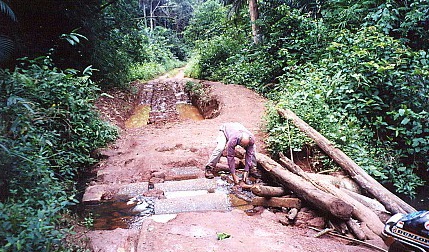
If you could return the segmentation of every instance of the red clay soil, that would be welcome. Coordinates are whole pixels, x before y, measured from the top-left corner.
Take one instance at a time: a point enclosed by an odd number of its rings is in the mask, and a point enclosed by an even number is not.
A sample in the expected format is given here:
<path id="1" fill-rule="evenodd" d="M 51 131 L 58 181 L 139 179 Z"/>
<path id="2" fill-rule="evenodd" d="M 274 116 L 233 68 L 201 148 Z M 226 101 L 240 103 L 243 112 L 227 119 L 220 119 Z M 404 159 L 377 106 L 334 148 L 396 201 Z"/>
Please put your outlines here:
<path id="1" fill-rule="evenodd" d="M 97 106 L 106 118 L 121 128 L 120 138 L 107 149 L 101 152 L 107 157 L 96 168 L 98 176 L 91 184 L 106 184 L 110 185 L 148 181 L 154 171 L 166 172 L 173 168 L 195 166 L 201 168 L 201 177 L 204 177 L 203 168 L 211 152 L 215 146 L 215 139 L 220 125 L 225 122 L 239 121 L 256 135 L 258 151 L 266 154 L 263 131 L 266 100 L 259 95 L 243 86 L 204 81 L 211 89 L 211 94 L 220 104 L 218 117 L 198 121 L 192 120 L 176 120 L 150 124 L 134 129 L 122 128 L 135 102 L 134 97 L 128 97 L 119 92 L 111 93 L 113 99 L 105 96 L 97 102 Z M 307 227 L 311 225 L 323 228 L 324 219 L 311 209 L 300 212 L 298 222 L 294 225 L 283 225 L 280 221 L 286 219 L 286 212 L 276 212 L 259 207 L 257 213 L 251 216 L 238 209 L 226 212 L 181 213 L 167 223 L 147 222 L 139 229 L 92 230 L 86 233 L 87 247 L 92 251 L 190 251 L 235 251 L 310 251 L 319 252 L 372 251 L 376 250 L 341 239 L 325 235 L 317 238 L 313 237 L 317 232 Z M 161 77 L 169 81 L 184 81 L 182 72 L 173 78 Z M 223 240 L 217 240 L 217 233 L 226 233 L 232 236 Z M 384 246 L 378 242 L 377 246 Z"/>

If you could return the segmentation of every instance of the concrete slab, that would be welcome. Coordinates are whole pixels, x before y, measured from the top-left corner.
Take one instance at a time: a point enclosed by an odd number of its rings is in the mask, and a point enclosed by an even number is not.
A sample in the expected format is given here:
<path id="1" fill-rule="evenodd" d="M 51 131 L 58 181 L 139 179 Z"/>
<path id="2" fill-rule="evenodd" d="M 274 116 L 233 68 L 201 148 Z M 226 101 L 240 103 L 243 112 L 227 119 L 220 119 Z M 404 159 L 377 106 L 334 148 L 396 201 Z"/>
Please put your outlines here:
<path id="1" fill-rule="evenodd" d="M 135 197 L 136 196 L 141 195 L 149 190 L 149 183 L 147 182 L 137 182 L 139 183 L 135 183 L 127 184 L 119 186 L 119 189 L 117 195 L 123 195 L 131 197 Z"/>
<path id="2" fill-rule="evenodd" d="M 151 218 L 153 221 L 161 223 L 166 223 L 172 220 L 177 217 L 177 214 L 162 214 L 160 215 L 152 215 Z"/>
<path id="3" fill-rule="evenodd" d="M 165 192 L 164 194 L 165 198 L 171 199 L 169 198 L 186 197 L 200 195 L 208 194 L 209 192 L 206 190 L 193 190 L 191 191 L 177 191 Z"/>
<path id="4" fill-rule="evenodd" d="M 208 193 L 210 194 L 192 196 L 175 198 L 167 199 L 162 199 L 155 201 L 154 208 L 156 215 L 163 214 L 171 214 L 185 212 L 193 212 L 216 211 L 230 211 L 230 204 L 229 199 L 227 195 L 223 193 Z"/>
<path id="5" fill-rule="evenodd" d="M 110 197 L 124 196 L 129 198 L 141 195 L 149 190 L 149 182 L 139 182 L 141 183 L 122 184 L 106 185 L 100 184 L 102 185 L 95 185 L 87 187 L 83 196 L 82 202 L 86 203 L 93 202 L 98 202 L 102 201 L 104 196 L 108 195 L 110 199 Z"/>
<path id="6" fill-rule="evenodd" d="M 165 180 L 182 180 L 195 179 L 203 176 L 205 172 L 201 169 L 195 166 L 190 166 L 192 167 L 183 167 L 173 168 L 171 169 L 166 173 Z"/>
<path id="7" fill-rule="evenodd" d="M 214 192 L 217 186 L 217 184 L 216 180 L 212 179 L 201 178 L 199 179 L 182 180 L 178 181 L 165 181 L 164 183 L 160 183 L 154 184 L 154 189 L 158 189 L 164 191 L 164 192 L 181 191 L 202 190 L 206 190 L 210 192 Z"/>

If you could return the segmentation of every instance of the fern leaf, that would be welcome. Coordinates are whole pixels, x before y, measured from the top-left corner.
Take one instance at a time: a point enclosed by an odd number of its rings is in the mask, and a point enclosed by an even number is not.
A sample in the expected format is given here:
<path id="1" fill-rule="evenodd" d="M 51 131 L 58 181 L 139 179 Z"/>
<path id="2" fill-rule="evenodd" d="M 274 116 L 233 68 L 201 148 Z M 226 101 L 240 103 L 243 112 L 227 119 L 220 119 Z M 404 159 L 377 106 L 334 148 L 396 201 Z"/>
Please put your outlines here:
<path id="1" fill-rule="evenodd" d="M 7 36 L 3 35 L 0 35 L 0 62 L 4 62 L 10 58 L 14 50 L 14 43 L 12 39 Z"/>
<path id="2" fill-rule="evenodd" d="M 6 14 L 8 16 L 14 21 L 16 22 L 17 20 L 15 15 L 12 9 L 4 2 L 0 0 L 0 12 L 2 12 Z"/>

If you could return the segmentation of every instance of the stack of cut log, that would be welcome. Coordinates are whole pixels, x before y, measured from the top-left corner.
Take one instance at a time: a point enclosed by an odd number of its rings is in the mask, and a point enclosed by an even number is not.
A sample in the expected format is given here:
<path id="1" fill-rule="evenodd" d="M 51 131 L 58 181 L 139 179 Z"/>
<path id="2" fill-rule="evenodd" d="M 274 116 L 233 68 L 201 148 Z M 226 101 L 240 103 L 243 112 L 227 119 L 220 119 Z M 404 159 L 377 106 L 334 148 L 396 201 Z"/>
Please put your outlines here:
<path id="1" fill-rule="evenodd" d="M 299 208 L 300 201 L 292 199 L 287 204 L 285 200 L 280 202 L 276 198 L 285 194 L 284 188 L 292 191 L 302 200 L 335 218 L 343 221 L 358 240 L 372 239 L 377 236 L 383 238 L 382 233 L 385 221 L 392 215 L 396 213 L 410 213 L 416 211 L 414 208 L 389 191 L 370 176 L 352 160 L 332 143 L 289 110 L 281 110 L 277 112 L 284 118 L 292 121 L 298 128 L 315 141 L 318 146 L 348 173 L 348 174 L 368 196 L 337 186 L 314 174 L 305 172 L 297 165 L 282 154 L 278 163 L 262 153 L 257 153 L 258 164 L 281 184 L 283 188 L 273 188 L 265 186 L 255 186 L 251 188 L 253 194 L 263 196 L 254 198 L 256 204 L 272 206 L 283 206 L 291 208 L 295 207 Z"/>

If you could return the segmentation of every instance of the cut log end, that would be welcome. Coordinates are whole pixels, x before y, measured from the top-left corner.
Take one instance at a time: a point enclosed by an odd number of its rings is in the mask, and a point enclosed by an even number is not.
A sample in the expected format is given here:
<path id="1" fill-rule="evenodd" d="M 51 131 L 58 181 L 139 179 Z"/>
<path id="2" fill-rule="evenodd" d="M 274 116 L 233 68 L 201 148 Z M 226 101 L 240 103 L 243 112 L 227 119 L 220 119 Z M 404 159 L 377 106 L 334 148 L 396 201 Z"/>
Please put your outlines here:
<path id="1" fill-rule="evenodd" d="M 330 204 L 330 210 L 333 215 L 343 220 L 349 220 L 352 215 L 354 209 L 353 208 L 350 204 L 347 203 L 342 200 L 333 200 Z"/>

